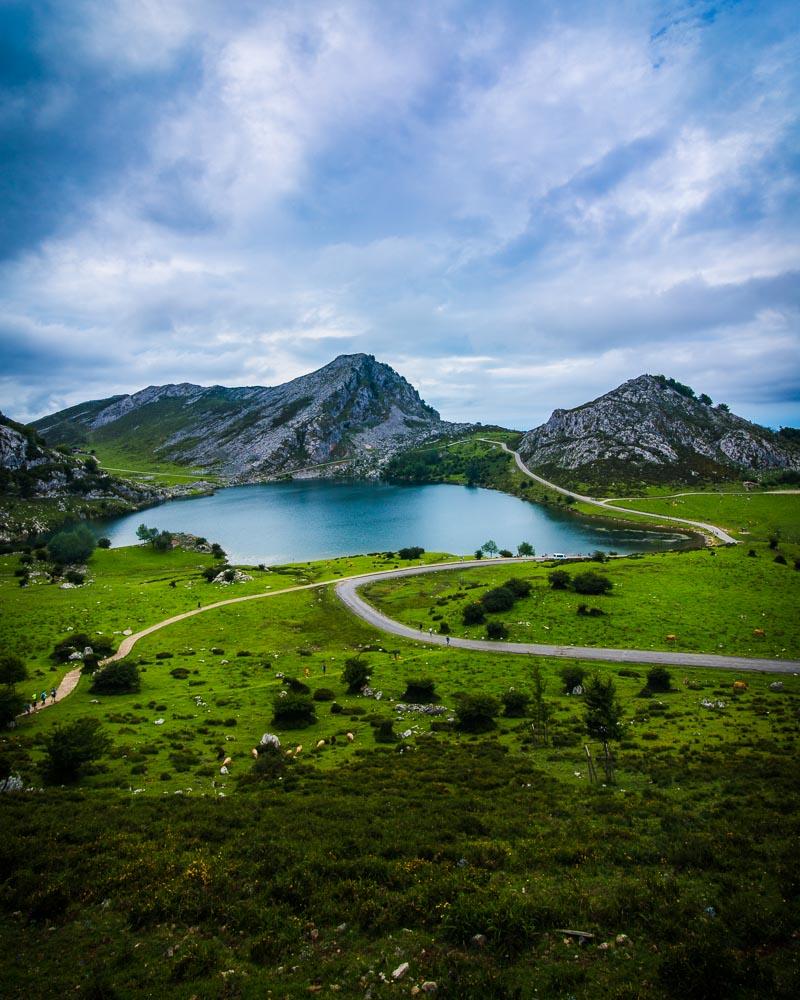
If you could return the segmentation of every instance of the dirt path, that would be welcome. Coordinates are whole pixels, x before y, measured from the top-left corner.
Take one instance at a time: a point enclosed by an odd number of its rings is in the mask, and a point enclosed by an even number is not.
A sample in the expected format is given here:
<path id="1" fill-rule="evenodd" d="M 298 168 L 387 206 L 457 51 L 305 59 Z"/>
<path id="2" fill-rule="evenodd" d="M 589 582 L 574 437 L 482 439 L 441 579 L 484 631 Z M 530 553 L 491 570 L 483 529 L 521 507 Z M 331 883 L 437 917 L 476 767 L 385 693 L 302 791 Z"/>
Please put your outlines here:
<path id="1" fill-rule="evenodd" d="M 72 693 L 77 686 L 81 676 L 81 670 L 79 666 L 65 674 L 58 686 L 56 690 L 56 701 L 49 700 L 43 705 L 40 703 L 33 714 L 37 714 L 42 710 L 50 707 L 59 702 Z M 24 712 L 21 717 L 24 717 Z"/>

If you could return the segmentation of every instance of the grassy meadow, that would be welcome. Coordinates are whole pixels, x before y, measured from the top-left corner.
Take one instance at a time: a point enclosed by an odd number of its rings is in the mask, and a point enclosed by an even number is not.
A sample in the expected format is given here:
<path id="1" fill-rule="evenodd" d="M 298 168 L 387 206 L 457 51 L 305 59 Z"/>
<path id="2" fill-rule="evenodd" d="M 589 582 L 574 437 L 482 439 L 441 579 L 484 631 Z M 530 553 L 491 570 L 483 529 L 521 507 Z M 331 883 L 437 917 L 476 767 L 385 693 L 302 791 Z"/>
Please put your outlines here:
<path id="1" fill-rule="evenodd" d="M 344 610 L 329 585 L 210 610 L 140 639 L 130 656 L 140 670 L 141 690 L 131 694 L 94 695 L 85 676 L 71 696 L 1 734 L 0 761 L 23 778 L 25 790 L 0 795 L 0 974 L 4 996 L 220 998 L 425 995 L 423 983 L 435 982 L 437 997 L 559 998 L 794 997 L 800 985 L 797 759 L 800 677 L 753 673 L 741 693 L 733 693 L 735 672 L 673 669 L 670 692 L 646 691 L 647 667 L 593 664 L 431 647 L 379 633 Z M 430 628 L 508 576 L 528 576 L 534 591 L 502 618 L 527 639 L 660 647 L 667 632 L 676 632 L 678 649 L 798 656 L 796 541 L 790 497 L 783 510 L 778 550 L 768 547 L 775 523 L 755 516 L 745 545 L 561 567 L 602 572 L 616 583 L 609 596 L 579 598 L 608 614 L 588 619 L 574 613 L 578 595 L 546 588 L 547 567 L 502 563 L 371 586 L 370 598 L 396 616 Z M 226 587 L 203 580 L 210 556 L 138 547 L 94 552 L 86 586 L 65 590 L 44 581 L 18 586 L 18 556 L 0 558 L 0 636 L 4 650 L 24 656 L 37 689 L 55 682 L 66 668 L 49 657 L 54 645 L 74 630 L 113 638 L 202 604 L 406 564 L 379 554 L 253 570 L 251 581 Z M 614 747 L 615 781 L 599 768 L 601 747 L 586 735 L 583 698 L 567 694 L 559 674 L 565 665 L 613 678 L 622 710 L 622 737 Z M 111 747 L 72 787 L 52 787 L 42 778 L 43 743 L 61 724 L 99 719 Z M 550 720 L 545 734 L 530 716 L 500 717 L 487 733 L 462 732 L 454 722 L 458 694 L 532 693 L 537 670 Z M 303 729 L 278 726 L 271 716 L 288 676 L 335 699 L 314 701 L 316 719 Z M 407 680 L 433 679 L 442 715 L 397 711 Z M 379 698 L 348 694 L 340 673 L 353 655 L 366 661 Z M 299 753 L 259 771 L 250 752 L 266 731 Z M 375 737 L 390 719 L 398 741 L 384 746 Z M 598 782 L 589 781 L 587 742 L 600 771 Z M 752 628 L 766 631 L 756 647 Z"/>

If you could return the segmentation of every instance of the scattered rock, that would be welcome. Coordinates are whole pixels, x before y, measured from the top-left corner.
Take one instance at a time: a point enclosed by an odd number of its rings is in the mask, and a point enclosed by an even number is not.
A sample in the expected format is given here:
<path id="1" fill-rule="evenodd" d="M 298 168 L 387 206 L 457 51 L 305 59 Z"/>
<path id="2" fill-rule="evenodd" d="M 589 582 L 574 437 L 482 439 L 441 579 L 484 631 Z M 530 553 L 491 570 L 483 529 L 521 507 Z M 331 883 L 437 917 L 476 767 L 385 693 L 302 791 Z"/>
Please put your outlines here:
<path id="1" fill-rule="evenodd" d="M 422 983 L 421 988 L 422 992 L 429 994 L 435 994 L 438 990 L 438 984 L 434 981 L 426 981 Z"/>
<path id="2" fill-rule="evenodd" d="M 487 940 L 486 935 L 479 933 L 471 937 L 471 942 L 474 946 L 482 948 L 486 946 Z"/>
<path id="3" fill-rule="evenodd" d="M 392 978 L 396 981 L 402 979 L 406 974 L 409 968 L 409 962 L 402 962 L 392 973 Z"/>

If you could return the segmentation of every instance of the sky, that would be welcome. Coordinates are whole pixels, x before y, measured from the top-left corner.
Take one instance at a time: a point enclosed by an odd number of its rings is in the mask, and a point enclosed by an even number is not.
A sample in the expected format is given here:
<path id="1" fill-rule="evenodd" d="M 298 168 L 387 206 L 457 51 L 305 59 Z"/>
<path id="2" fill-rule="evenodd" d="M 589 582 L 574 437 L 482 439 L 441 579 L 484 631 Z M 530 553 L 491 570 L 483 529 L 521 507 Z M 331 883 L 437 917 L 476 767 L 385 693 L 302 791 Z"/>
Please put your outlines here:
<path id="1" fill-rule="evenodd" d="M 447 418 L 529 428 L 543 422 L 554 408 L 579 405 L 644 372 L 667 374 L 768 426 L 800 425 L 800 4 L 795 0 L 608 0 L 524 0 L 342 0 L 169 0 L 0 0 L 0 409 L 25 421 L 76 403 L 169 382 L 273 386 L 322 366 L 340 353 L 366 352 L 395 367 Z"/>

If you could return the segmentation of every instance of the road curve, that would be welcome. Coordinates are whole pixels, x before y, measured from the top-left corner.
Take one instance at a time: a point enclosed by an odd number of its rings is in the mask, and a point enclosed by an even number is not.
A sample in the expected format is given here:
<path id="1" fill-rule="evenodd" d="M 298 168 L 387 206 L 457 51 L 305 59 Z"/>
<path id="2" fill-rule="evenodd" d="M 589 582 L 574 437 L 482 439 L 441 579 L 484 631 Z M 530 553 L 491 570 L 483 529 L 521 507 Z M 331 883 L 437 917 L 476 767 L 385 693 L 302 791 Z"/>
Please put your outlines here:
<path id="1" fill-rule="evenodd" d="M 614 649 L 548 644 L 534 644 L 465 639 L 451 636 L 448 644 L 447 637 L 418 630 L 388 617 L 371 605 L 358 594 L 358 590 L 369 583 L 393 578 L 460 568 L 464 569 L 498 564 L 494 562 L 466 560 L 460 563 L 439 564 L 381 572 L 343 579 L 336 583 L 336 594 L 352 612 L 374 627 L 406 639 L 433 645 L 489 652 L 626 663 L 652 664 L 723 669 L 747 672 L 794 673 L 800 671 L 800 660 L 777 660 L 650 650 Z M 503 559 L 502 563 L 529 561 L 521 559 Z"/>
<path id="2" fill-rule="evenodd" d="M 513 456 L 518 469 L 525 475 L 550 489 L 564 495 L 572 497 L 581 502 L 607 510 L 617 511 L 628 515 L 633 514 L 690 526 L 696 528 L 726 544 L 738 544 L 736 539 L 723 530 L 715 525 L 683 518 L 624 508 L 561 487 L 533 473 L 525 464 L 517 451 L 509 448 L 504 442 L 480 438 L 483 442 L 499 446 L 505 451 Z"/>

